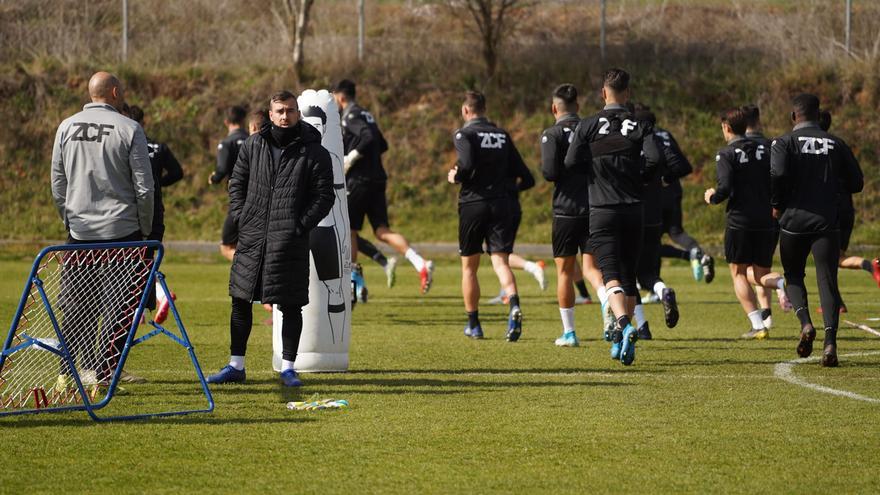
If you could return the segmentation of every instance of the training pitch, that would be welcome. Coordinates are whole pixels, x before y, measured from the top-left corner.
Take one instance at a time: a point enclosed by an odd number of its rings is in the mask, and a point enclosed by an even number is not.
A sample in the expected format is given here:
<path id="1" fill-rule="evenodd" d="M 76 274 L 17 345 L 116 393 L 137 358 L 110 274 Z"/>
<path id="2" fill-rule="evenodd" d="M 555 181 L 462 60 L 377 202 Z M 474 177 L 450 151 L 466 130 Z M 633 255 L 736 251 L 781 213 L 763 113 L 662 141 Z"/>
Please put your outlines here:
<path id="1" fill-rule="evenodd" d="M 475 493 L 496 492 L 619 493 L 721 492 L 726 493 L 880 492 L 880 337 L 842 324 L 839 335 L 840 369 L 822 369 L 815 361 L 795 362 L 797 319 L 774 306 L 774 326 L 767 341 L 739 341 L 749 324 L 733 295 L 729 274 L 722 265 L 712 285 L 694 282 L 684 264 L 664 268 L 665 279 L 677 292 L 683 317 L 675 330 L 664 329 L 660 305 L 647 306 L 655 341 L 639 341 L 636 363 L 627 368 L 609 358 L 597 304 L 577 307 L 576 322 L 582 348 L 561 350 L 552 344 L 561 331 L 552 273 L 548 290 L 542 293 L 529 275 L 517 271 L 525 316 L 523 337 L 515 345 L 504 341 L 506 306 L 483 306 L 480 313 L 487 339 L 473 342 L 461 334 L 465 321 L 460 295 L 458 263 L 440 262 L 431 294 L 419 297 L 417 275 L 402 262 L 395 289 L 384 288 L 384 277 L 376 265 L 364 264 L 371 300 L 355 309 L 350 373 L 306 375 L 302 391 L 283 391 L 271 369 L 271 331 L 259 306 L 248 352 L 248 384 L 212 387 L 217 406 L 213 414 L 113 424 L 94 424 L 84 412 L 1 418 L 0 492 L 177 493 L 200 492 L 233 493 Z M 162 264 L 205 373 L 215 373 L 228 359 L 229 330 L 228 265 L 175 263 Z M 108 408 L 123 411 L 201 403 L 186 357 L 167 343 L 150 343 L 134 348 L 125 369 L 151 379 L 149 384 L 124 385 L 129 394 L 116 397 Z M 880 290 L 865 272 L 841 271 L 841 286 L 850 321 L 880 328 Z M 5 337 L 29 267 L 28 261 L 0 263 L 0 319 Z M 314 396 L 349 400 L 351 409 L 339 411 L 288 411 L 285 403 Z M 485 302 L 499 288 L 486 259 L 480 271 Z M 807 269 L 813 307 L 818 303 L 813 274 Z"/>

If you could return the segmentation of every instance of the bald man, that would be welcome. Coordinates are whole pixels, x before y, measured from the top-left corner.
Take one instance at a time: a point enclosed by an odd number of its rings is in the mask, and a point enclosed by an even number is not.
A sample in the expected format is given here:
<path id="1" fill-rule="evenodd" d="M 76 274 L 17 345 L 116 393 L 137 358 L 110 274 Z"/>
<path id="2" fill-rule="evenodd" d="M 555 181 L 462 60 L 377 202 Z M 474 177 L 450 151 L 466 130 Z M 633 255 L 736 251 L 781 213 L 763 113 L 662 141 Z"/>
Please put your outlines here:
<path id="1" fill-rule="evenodd" d="M 114 75 L 99 71 L 90 78 L 88 89 L 91 103 L 85 105 L 82 111 L 64 120 L 58 128 L 53 147 L 51 166 L 51 189 L 56 206 L 67 231 L 69 243 L 141 241 L 151 233 L 154 205 L 154 183 L 146 138 L 140 124 L 118 113 L 124 106 L 124 91 L 120 82 Z M 85 370 L 95 370 L 97 384 L 106 386 L 115 370 L 121 350 L 127 338 L 126 323 L 113 315 L 104 315 L 104 322 L 113 321 L 113 328 L 102 328 L 102 338 L 95 344 L 99 318 L 108 299 L 114 297 L 112 274 L 82 278 L 75 270 L 89 270 L 87 265 L 66 268 L 63 282 L 65 318 L 62 330 L 69 341 L 68 346 L 82 376 Z M 69 370 L 62 369 L 58 384 L 70 386 Z M 82 323 L 74 328 L 63 328 L 75 322 Z M 89 280 L 78 282 L 73 291 L 73 280 Z"/>

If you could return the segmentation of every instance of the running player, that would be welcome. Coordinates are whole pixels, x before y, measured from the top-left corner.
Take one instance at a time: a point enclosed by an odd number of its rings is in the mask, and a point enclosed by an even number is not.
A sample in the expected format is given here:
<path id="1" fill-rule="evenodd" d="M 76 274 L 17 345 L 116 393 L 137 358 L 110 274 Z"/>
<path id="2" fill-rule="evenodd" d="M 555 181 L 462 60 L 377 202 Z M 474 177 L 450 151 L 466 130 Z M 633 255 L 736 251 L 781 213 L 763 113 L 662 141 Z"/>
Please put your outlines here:
<path id="1" fill-rule="evenodd" d="M 851 193 L 847 192 L 845 188 L 841 187 L 840 196 L 840 246 L 839 267 L 844 269 L 865 270 L 870 274 L 880 287 L 880 260 L 876 259 L 870 261 L 860 257 L 846 255 L 855 221 L 855 212 Z M 819 124 L 822 130 L 827 132 L 831 126 L 832 120 L 830 112 L 824 110 L 820 112 Z M 841 298 L 840 305 L 840 313 L 847 312 L 846 306 Z"/>
<path id="2" fill-rule="evenodd" d="M 644 183 L 651 179 L 662 163 L 663 157 L 654 139 L 653 127 L 649 122 L 639 121 L 626 107 L 629 97 L 629 74 L 621 69 L 614 68 L 605 72 L 602 92 L 606 105 L 602 111 L 581 121 L 574 133 L 564 164 L 567 168 L 587 168 L 589 179 L 590 226 L 591 248 L 602 273 L 610 305 L 617 320 L 611 334 L 611 359 L 619 359 L 625 365 L 631 365 L 635 357 L 635 345 L 638 338 L 637 330 L 631 323 L 637 294 L 636 275 L 643 234 L 642 192 Z"/>
<path id="3" fill-rule="evenodd" d="M 528 259 L 521 255 L 512 252 L 509 257 L 509 265 L 512 270 L 521 270 L 533 276 L 542 291 L 546 289 L 547 284 L 545 272 L 544 271 L 546 266 L 543 260 L 533 261 Z M 508 298 L 502 287 L 497 295 L 487 302 L 489 305 L 504 304 L 508 304 Z M 519 221 L 517 221 L 517 226 L 515 230 L 518 232 Z M 521 212 L 517 218 L 521 219 Z M 515 199 L 518 203 L 518 198 Z"/>
<path id="4" fill-rule="evenodd" d="M 564 162 L 572 134 L 580 121 L 577 88 L 570 84 L 563 84 L 555 89 L 552 97 L 551 112 L 556 120 L 554 125 L 544 130 L 541 139 L 542 172 L 545 179 L 554 183 L 553 202 L 553 224 L 552 235 L 553 253 L 557 271 L 557 296 L 563 332 L 555 342 L 557 346 L 577 347 L 579 343 L 575 330 L 574 315 L 575 296 L 573 285 L 578 252 L 582 255 L 587 274 L 604 304 L 606 298 L 601 275 L 595 265 L 589 246 L 589 198 L 588 191 L 589 163 L 579 162 L 577 168 L 566 168 Z"/>
<path id="5" fill-rule="evenodd" d="M 728 109 L 721 116 L 721 131 L 728 144 L 716 154 L 717 187 L 705 190 L 704 199 L 708 205 L 715 205 L 727 200 L 727 224 L 725 234 L 725 255 L 731 271 L 735 293 L 751 324 L 751 329 L 741 336 L 745 339 L 764 339 L 770 334 L 764 325 L 762 313 L 758 307 L 756 295 L 751 285 L 756 285 L 777 290 L 780 304 L 784 310 L 788 303 L 785 293 L 784 280 L 779 274 L 770 271 L 775 244 L 774 224 L 770 204 L 770 160 L 769 151 L 764 145 L 745 137 L 749 109 L 745 107 Z"/>
<path id="6" fill-rule="evenodd" d="M 787 291 L 801 325 L 800 341 L 796 349 L 800 357 L 811 355 L 816 332 L 810 317 L 804 280 L 807 256 L 812 252 L 823 313 L 825 332 L 822 366 L 832 367 L 838 365 L 836 334 L 838 326 L 840 300 L 837 277 L 840 248 L 839 218 L 840 204 L 834 200 L 841 190 L 850 193 L 861 192 L 864 183 L 862 171 L 846 143 L 841 139 L 819 128 L 819 98 L 810 94 L 801 94 L 794 98 L 791 116 L 794 127 L 791 132 L 773 141 L 771 151 L 771 203 L 781 228 L 780 241 L 780 252 L 787 285 Z"/>
<path id="7" fill-rule="evenodd" d="M 247 114 L 244 108 L 237 106 L 232 106 L 225 112 L 224 124 L 228 131 L 228 135 L 218 145 L 217 164 L 215 170 L 208 180 L 209 185 L 215 185 L 220 183 L 226 178 L 231 176 L 240 146 L 249 135 L 243 128 Z M 231 215 L 227 214 L 222 231 L 220 253 L 226 258 L 232 262 L 238 239 L 238 228 Z"/>
<path id="8" fill-rule="evenodd" d="M 456 166 L 449 171 L 447 179 L 451 184 L 461 184 L 459 195 L 459 249 L 462 265 L 462 291 L 468 321 L 463 334 L 476 340 L 484 337 L 479 318 L 479 304 L 480 290 L 477 275 L 484 242 L 490 255 L 494 269 L 504 290 L 509 296 L 510 312 L 506 337 L 509 342 L 516 342 L 522 334 L 522 314 L 515 277 L 510 268 L 508 258 L 513 249 L 515 235 L 513 214 L 509 191 L 511 178 L 520 170 L 527 168 L 507 132 L 490 122 L 486 117 L 486 101 L 483 93 L 468 91 L 461 109 L 461 115 L 466 124 L 454 133 L 454 143 L 458 159 Z"/>
<path id="9" fill-rule="evenodd" d="M 361 267 L 357 263 L 357 246 L 358 232 L 363 228 L 364 216 L 368 217 L 377 239 L 393 247 L 411 263 L 420 277 L 420 292 L 427 295 L 432 283 L 434 265 L 432 261 L 423 259 L 410 245 L 404 236 L 391 230 L 388 218 L 386 192 L 387 176 L 383 167 L 381 155 L 388 150 L 388 145 L 373 116 L 356 102 L 356 87 L 354 82 L 344 79 L 330 89 L 342 113 L 341 123 L 343 131 L 344 163 L 348 193 L 348 203 L 352 243 L 353 280 L 362 294 L 366 288 Z"/>
<path id="10" fill-rule="evenodd" d="M 641 288 L 649 290 L 663 304 L 665 321 L 667 328 L 675 328 L 679 319 L 679 311 L 674 290 L 668 287 L 660 276 L 661 266 L 661 238 L 663 234 L 662 199 L 662 176 L 681 177 L 690 172 L 691 166 L 680 152 L 675 152 L 670 137 L 669 141 L 655 130 L 655 137 L 664 156 L 664 166 L 651 178 L 644 185 L 642 200 L 644 215 L 644 220 L 642 250 L 637 269 L 637 280 Z M 638 294 L 634 313 L 639 339 L 651 340 L 652 336 L 641 299 L 641 294 Z M 646 105 L 635 105 L 635 118 L 655 125 L 657 117 Z"/>

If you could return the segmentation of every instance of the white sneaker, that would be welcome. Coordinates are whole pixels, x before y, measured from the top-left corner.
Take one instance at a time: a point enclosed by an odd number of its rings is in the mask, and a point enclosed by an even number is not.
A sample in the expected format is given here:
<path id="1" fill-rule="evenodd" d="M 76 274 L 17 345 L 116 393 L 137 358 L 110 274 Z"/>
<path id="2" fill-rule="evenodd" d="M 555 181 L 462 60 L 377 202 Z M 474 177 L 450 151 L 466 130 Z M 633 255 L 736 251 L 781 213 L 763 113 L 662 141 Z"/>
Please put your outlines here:
<path id="1" fill-rule="evenodd" d="M 555 340 L 555 345 L 561 347 L 579 347 L 579 342 L 576 335 L 574 330 L 563 333 L 563 335 Z"/>
<path id="2" fill-rule="evenodd" d="M 576 293 L 574 303 L 575 301 L 575 305 L 587 304 L 591 304 L 593 302 L 592 299 L 584 297 L 579 294 L 577 294 Z"/>
<path id="3" fill-rule="evenodd" d="M 392 288 L 396 281 L 396 268 L 398 263 L 398 259 L 396 257 L 392 257 L 387 260 L 387 263 L 384 269 L 386 275 L 387 283 L 387 288 Z"/>

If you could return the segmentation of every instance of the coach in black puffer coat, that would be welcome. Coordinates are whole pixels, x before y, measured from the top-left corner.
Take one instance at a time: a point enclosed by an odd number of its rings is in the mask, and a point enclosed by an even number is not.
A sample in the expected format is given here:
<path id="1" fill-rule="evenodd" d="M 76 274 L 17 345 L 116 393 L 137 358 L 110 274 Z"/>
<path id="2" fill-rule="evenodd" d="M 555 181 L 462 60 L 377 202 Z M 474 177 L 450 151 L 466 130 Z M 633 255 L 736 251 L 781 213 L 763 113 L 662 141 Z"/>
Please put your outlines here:
<path id="1" fill-rule="evenodd" d="M 230 212 L 239 229 L 239 237 L 231 271 L 229 293 L 233 298 L 292 307 L 308 304 L 309 270 L 309 233 L 329 212 L 335 200 L 330 154 L 321 146 L 321 134 L 308 124 L 299 121 L 279 136 L 277 127 L 269 122 L 245 141 L 241 148 L 229 182 Z"/>

